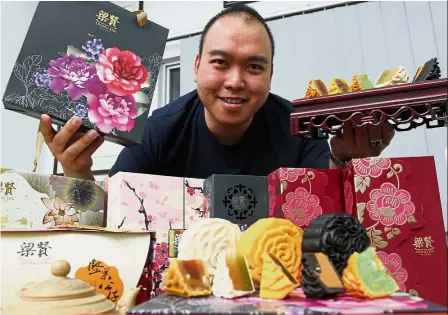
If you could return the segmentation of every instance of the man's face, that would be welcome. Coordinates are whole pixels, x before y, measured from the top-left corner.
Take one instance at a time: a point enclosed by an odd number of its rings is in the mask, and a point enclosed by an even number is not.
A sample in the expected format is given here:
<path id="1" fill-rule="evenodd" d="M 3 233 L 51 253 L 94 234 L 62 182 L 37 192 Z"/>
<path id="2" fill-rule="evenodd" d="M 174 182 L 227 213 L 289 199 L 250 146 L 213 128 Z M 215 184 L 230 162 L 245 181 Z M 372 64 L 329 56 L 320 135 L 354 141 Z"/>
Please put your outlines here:
<path id="1" fill-rule="evenodd" d="M 237 125 L 247 123 L 265 102 L 269 93 L 272 69 L 272 53 L 270 40 L 266 31 L 262 24 L 256 20 L 246 21 L 241 17 L 226 16 L 215 22 L 209 30 L 204 40 L 202 56 L 197 56 L 195 62 L 195 80 L 200 98 L 206 109 L 215 121 L 222 125 Z"/>

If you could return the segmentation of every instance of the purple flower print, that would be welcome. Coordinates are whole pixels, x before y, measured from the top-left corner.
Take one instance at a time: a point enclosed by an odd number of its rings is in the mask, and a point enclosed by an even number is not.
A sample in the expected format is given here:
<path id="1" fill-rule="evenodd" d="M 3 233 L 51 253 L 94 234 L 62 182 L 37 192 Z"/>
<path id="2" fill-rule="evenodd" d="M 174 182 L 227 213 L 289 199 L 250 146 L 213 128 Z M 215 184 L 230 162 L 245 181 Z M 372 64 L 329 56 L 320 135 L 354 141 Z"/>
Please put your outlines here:
<path id="1" fill-rule="evenodd" d="M 88 58 L 94 59 L 96 61 L 100 60 L 99 59 L 99 55 L 104 49 L 101 39 L 92 39 L 94 40 L 90 40 L 86 41 L 82 47 Z"/>
<path id="2" fill-rule="evenodd" d="M 94 66 L 86 62 L 83 58 L 69 55 L 50 61 L 48 72 L 53 78 L 49 86 L 54 93 L 60 94 L 63 90 L 67 90 L 68 95 L 70 99 L 76 100 L 83 95 L 88 95 L 88 87 L 93 83 L 96 76 L 96 70 Z"/>
<path id="3" fill-rule="evenodd" d="M 85 118 L 87 115 L 88 110 L 87 109 L 83 104 L 76 104 L 74 108 L 74 111 L 75 115 L 81 118 Z"/>
<path id="4" fill-rule="evenodd" d="M 48 87 L 52 79 L 51 75 L 49 75 L 46 69 L 40 69 L 40 70 L 36 72 L 34 76 L 35 82 L 36 85 L 40 87 Z"/>

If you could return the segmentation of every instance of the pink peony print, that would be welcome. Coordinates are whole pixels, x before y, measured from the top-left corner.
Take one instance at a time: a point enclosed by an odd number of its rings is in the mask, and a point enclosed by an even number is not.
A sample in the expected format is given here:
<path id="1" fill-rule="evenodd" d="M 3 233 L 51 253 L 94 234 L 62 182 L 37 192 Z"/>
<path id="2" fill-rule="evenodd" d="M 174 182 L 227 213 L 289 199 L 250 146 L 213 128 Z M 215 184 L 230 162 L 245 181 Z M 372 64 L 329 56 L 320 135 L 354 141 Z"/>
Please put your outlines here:
<path id="1" fill-rule="evenodd" d="M 307 192 L 305 188 L 299 187 L 293 192 L 289 192 L 286 196 L 286 202 L 282 206 L 283 213 L 285 218 L 288 219 L 298 226 L 309 226 L 310 221 L 322 214 L 322 209 L 320 205 L 319 206 L 320 201 L 318 197 Z"/>
<path id="2" fill-rule="evenodd" d="M 383 183 L 379 189 L 373 189 L 370 193 L 370 199 L 367 203 L 366 207 L 372 220 L 379 221 L 385 226 L 390 226 L 395 224 L 402 225 L 406 223 L 407 217 L 415 212 L 415 206 L 411 200 L 411 196 L 408 191 L 401 189 L 397 189 L 397 187 L 391 183 Z"/>
<path id="3" fill-rule="evenodd" d="M 306 171 L 306 169 L 304 168 L 280 168 L 279 171 L 279 177 L 280 181 L 285 181 L 285 180 L 289 182 L 294 182 L 301 176 L 305 175 Z"/>
<path id="4" fill-rule="evenodd" d="M 89 105 L 88 115 L 89 119 L 92 123 L 95 123 L 100 130 L 105 133 L 109 133 L 115 128 L 120 131 L 131 131 L 134 127 L 134 119 L 139 115 L 135 106 L 135 100 L 132 95 L 120 96 L 114 94 L 107 90 L 105 86 L 98 82 L 94 84 L 89 90 L 92 94 L 87 95 L 87 101 Z"/>
<path id="5" fill-rule="evenodd" d="M 391 167 L 391 163 L 390 159 L 386 158 L 365 158 L 361 159 L 355 159 L 352 161 L 354 170 L 357 175 L 364 176 L 369 176 L 375 178 L 379 177 L 382 173 L 383 170 L 387 170 Z"/>
<path id="6" fill-rule="evenodd" d="M 62 200 L 58 197 L 54 198 L 56 199 L 42 198 L 41 199 L 44 204 L 49 210 L 45 215 L 43 219 L 43 224 L 51 223 L 56 226 L 71 225 L 79 224 L 79 220 L 77 215 L 78 211 L 73 208 L 72 204 L 66 202 Z"/>
<path id="7" fill-rule="evenodd" d="M 131 51 L 127 50 L 121 50 L 117 47 L 105 49 L 99 56 L 99 60 L 96 64 L 96 69 L 100 79 L 107 87 L 109 91 L 119 96 L 131 95 L 139 91 L 148 78 L 148 70 L 141 63 L 141 58 Z"/>
<path id="8" fill-rule="evenodd" d="M 402 259 L 398 254 L 394 253 L 388 254 L 384 252 L 380 251 L 377 252 L 378 258 L 382 261 L 383 265 L 387 268 L 399 287 L 399 292 L 406 292 L 406 288 L 405 283 L 407 281 L 408 275 L 407 271 L 402 267 Z"/>

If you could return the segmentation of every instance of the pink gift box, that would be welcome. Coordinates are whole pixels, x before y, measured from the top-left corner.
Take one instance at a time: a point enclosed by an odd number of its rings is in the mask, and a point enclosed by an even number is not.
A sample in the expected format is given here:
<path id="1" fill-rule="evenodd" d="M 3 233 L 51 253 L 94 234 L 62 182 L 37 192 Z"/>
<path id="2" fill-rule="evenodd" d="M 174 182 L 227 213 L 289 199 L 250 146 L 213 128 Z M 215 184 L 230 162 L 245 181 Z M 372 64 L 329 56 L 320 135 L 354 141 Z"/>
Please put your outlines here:
<path id="1" fill-rule="evenodd" d="M 177 244 L 184 230 L 190 227 L 195 221 L 208 216 L 203 206 L 203 179 L 162 176 L 146 174 L 119 172 L 109 179 L 108 197 L 107 226 L 113 228 L 132 230 L 150 230 L 156 232 L 156 242 L 154 246 L 154 251 L 152 265 L 152 271 L 151 298 L 163 293 L 161 287 L 163 271 L 169 267 L 170 259 L 177 256 Z"/>

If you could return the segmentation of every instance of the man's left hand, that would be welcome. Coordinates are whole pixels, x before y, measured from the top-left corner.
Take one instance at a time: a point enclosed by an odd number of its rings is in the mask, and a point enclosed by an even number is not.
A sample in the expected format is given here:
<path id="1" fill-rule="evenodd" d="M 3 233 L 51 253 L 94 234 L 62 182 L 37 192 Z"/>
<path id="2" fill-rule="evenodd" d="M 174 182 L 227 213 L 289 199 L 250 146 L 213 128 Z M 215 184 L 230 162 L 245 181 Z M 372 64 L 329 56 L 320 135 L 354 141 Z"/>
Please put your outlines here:
<path id="1" fill-rule="evenodd" d="M 391 124 L 386 121 L 381 125 L 375 126 L 371 125 L 360 127 L 353 127 L 351 123 L 349 122 L 344 123 L 342 129 L 342 134 L 334 137 L 330 140 L 330 144 L 333 155 L 338 159 L 345 162 L 355 158 L 378 157 L 382 152 L 391 142 L 394 136 L 395 132 Z"/>

